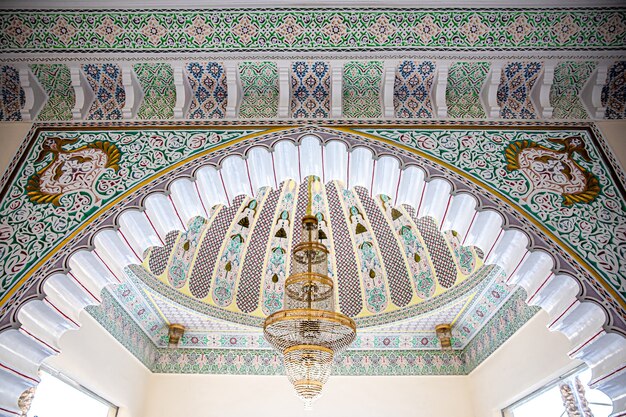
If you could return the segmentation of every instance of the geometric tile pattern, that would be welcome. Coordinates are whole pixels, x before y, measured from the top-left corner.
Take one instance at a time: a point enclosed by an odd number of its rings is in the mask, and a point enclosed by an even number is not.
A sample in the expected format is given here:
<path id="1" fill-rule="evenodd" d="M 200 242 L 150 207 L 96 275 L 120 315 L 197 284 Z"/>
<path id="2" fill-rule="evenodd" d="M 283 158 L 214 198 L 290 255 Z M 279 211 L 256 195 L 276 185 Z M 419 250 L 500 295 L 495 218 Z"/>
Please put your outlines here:
<path id="1" fill-rule="evenodd" d="M 203 299 L 209 294 L 213 273 L 213 269 L 216 262 L 219 250 L 231 223 L 240 206 L 234 204 L 229 207 L 223 207 L 217 214 L 214 221 L 209 227 L 200 245 L 200 250 L 189 281 L 189 288 L 192 295 L 199 299 Z"/>
<path id="2" fill-rule="evenodd" d="M 163 247 L 153 247 L 150 251 L 148 262 L 150 272 L 157 276 L 158 276 L 164 273 L 175 243 L 178 238 L 179 232 L 177 231 L 171 231 L 166 235 L 165 244 Z"/>
<path id="3" fill-rule="evenodd" d="M 330 71 L 328 63 L 319 61 L 314 62 L 300 61 L 292 63 L 291 72 L 291 114 L 293 118 L 325 118 L 329 117 L 330 111 Z"/>
<path id="4" fill-rule="evenodd" d="M 0 68 L 0 120 L 9 121 L 17 121 L 21 120 L 21 110 L 25 102 L 25 94 L 20 84 L 19 73 L 17 69 L 11 66 L 5 65 Z"/>
<path id="5" fill-rule="evenodd" d="M 385 311 L 389 305 L 388 282 L 387 270 L 383 260 L 383 254 L 373 232 L 372 224 L 355 192 L 342 187 L 337 183 L 341 198 L 340 200 L 344 215 L 347 220 L 348 230 L 341 233 L 352 237 L 352 249 L 355 253 L 360 274 L 359 273 L 364 294 L 363 298 L 365 306 L 370 313 L 376 314 Z M 333 235 L 335 236 L 341 231 L 337 230 Z M 342 256 L 341 252 L 337 252 L 338 256 Z"/>
<path id="6" fill-rule="evenodd" d="M 279 203 L 275 206 L 275 212 L 268 215 L 272 222 L 272 227 L 265 251 L 265 256 L 258 261 L 265 267 L 263 272 L 261 307 L 263 313 L 268 315 L 283 308 L 285 295 L 285 281 L 289 271 L 293 266 L 290 255 L 293 235 L 290 230 L 300 229 L 298 221 L 293 215 L 296 207 L 298 187 L 296 181 L 284 181 Z M 246 260 L 246 262 L 254 262 L 254 260 Z M 259 291 L 258 286 L 254 290 Z"/>
<path id="7" fill-rule="evenodd" d="M 518 289 L 508 300 L 489 320 L 478 332 L 464 350 L 465 373 L 469 373 L 481 363 L 510 337 L 525 323 L 537 313 L 541 308 L 537 306 L 530 306 L 525 303 L 526 292 L 522 289 Z"/>
<path id="8" fill-rule="evenodd" d="M 485 117 L 485 112 L 480 100 L 480 92 L 489 71 L 490 64 L 487 62 L 457 62 L 450 67 L 448 75 L 448 80 L 446 88 L 446 101 L 448 109 L 448 116 L 452 118 L 472 118 L 479 119 Z"/>
<path id="9" fill-rule="evenodd" d="M 244 262 L 245 257 L 250 239 L 254 232 L 260 212 L 259 208 L 264 204 L 269 187 L 261 187 L 254 198 L 246 199 L 240 208 L 225 237 L 214 268 L 214 272 L 212 296 L 213 302 L 220 307 L 228 307 L 232 302 L 235 296 L 237 278 Z"/>
<path id="10" fill-rule="evenodd" d="M 433 114 L 432 104 L 430 96 L 435 72 L 435 64 L 430 61 L 417 62 L 408 60 L 402 62 L 396 70 L 394 86 L 394 104 L 395 114 L 397 118 L 431 118 Z"/>
<path id="11" fill-rule="evenodd" d="M 87 117 L 90 120 L 117 120 L 122 119 L 122 109 L 125 103 L 125 91 L 122 82 L 122 77 L 120 67 L 114 64 L 104 64 L 100 65 L 94 64 L 87 64 L 83 66 L 83 72 L 86 77 L 95 96 Z"/>
<path id="12" fill-rule="evenodd" d="M 277 116 L 279 91 L 278 84 L 278 72 L 276 63 L 265 61 L 247 61 L 239 64 L 239 74 L 243 93 L 239 111 L 239 117 L 244 118 L 272 118 Z"/>
<path id="13" fill-rule="evenodd" d="M 443 236 L 432 217 L 423 217 L 416 220 L 415 223 L 428 248 L 431 259 L 435 260 L 433 263 L 435 268 L 437 279 L 440 285 L 445 288 L 449 288 L 453 286 L 457 278 L 457 269 L 453 258 Z"/>
<path id="14" fill-rule="evenodd" d="M 530 93 L 540 73 L 543 65 L 539 62 L 511 62 L 503 69 L 499 86 L 497 92 L 497 102 L 500 107 L 500 117 L 506 119 L 532 119 L 537 118 L 535 110 L 530 99 Z"/>
<path id="15" fill-rule="evenodd" d="M 347 233 L 343 234 L 335 233 L 332 237 L 336 256 L 338 295 L 339 295 L 339 308 L 342 313 L 353 318 L 362 311 L 363 305 L 359 280 L 360 275 L 357 268 L 356 254 L 352 246 L 350 237 Z M 339 201 L 339 193 L 334 182 L 330 182 L 326 188 L 330 214 L 330 222 L 332 230 L 348 230 L 346 219 L 342 212 L 341 204 Z"/>
<path id="16" fill-rule="evenodd" d="M 347 118 L 378 118 L 382 116 L 381 101 L 381 81 L 383 65 L 381 61 L 351 61 L 344 64 L 343 83 L 343 116 Z"/>
<path id="17" fill-rule="evenodd" d="M 222 321 L 213 320 L 206 316 L 197 313 L 191 310 L 184 309 L 154 292 L 150 292 L 150 297 L 161 314 L 169 323 L 176 323 L 184 325 L 187 331 L 196 331 L 200 329 L 204 332 L 217 331 L 242 330 L 241 326 L 226 323 Z"/>
<path id="18" fill-rule="evenodd" d="M 38 120 L 45 121 L 52 121 L 71 120 L 73 116 L 71 112 L 75 101 L 75 94 L 71 84 L 71 77 L 69 69 L 65 64 L 35 64 L 30 66 L 33 73 L 45 91 L 48 96 L 48 99 L 37 117 Z"/>
<path id="19" fill-rule="evenodd" d="M 481 51 L 557 50 L 577 48 L 583 50 L 606 49 L 621 50 L 626 42 L 625 15 L 619 8 L 553 8 L 529 7 L 514 11 L 504 8 L 424 8 L 402 9 L 341 7 L 330 10 L 307 2 L 312 7 L 281 10 L 273 8 L 227 8 L 211 10 L 209 19 L 205 9 L 179 10 L 174 18 L 171 10 L 146 9 L 126 10 L 27 10 L 7 11 L 0 16 L 0 25 L 3 29 L 1 47 L 3 51 L 31 51 L 43 52 L 86 51 L 147 52 L 156 49 L 166 52 L 210 53 L 238 51 L 242 53 L 277 51 L 358 51 L 387 50 L 432 51 L 442 50 Z"/>
<path id="20" fill-rule="evenodd" d="M 416 296 L 422 299 L 429 299 L 434 295 L 436 288 L 435 272 L 434 268 L 429 260 L 425 244 L 420 240 L 419 234 L 413 221 L 412 220 L 415 210 L 409 206 L 395 208 L 391 206 L 390 198 L 384 196 L 380 196 L 385 205 L 386 213 L 386 217 L 391 220 L 395 233 L 401 242 L 404 253 L 409 266 L 412 286 Z"/>
<path id="21" fill-rule="evenodd" d="M 574 61 L 566 61 L 557 65 L 554 71 L 554 77 L 553 84 L 550 91 L 550 103 L 553 108 L 553 118 L 558 119 L 584 119 L 588 117 L 587 113 L 580 100 L 579 95 L 584 85 L 597 65 L 591 61 L 578 62 Z"/>
<path id="22" fill-rule="evenodd" d="M 301 220 L 306 213 L 308 203 L 307 199 L 302 197 L 297 199 L 296 205 L 296 209 L 294 218 L 295 222 L 292 228 L 292 241 L 297 243 L 301 241 L 301 236 L 302 232 L 301 227 Z M 298 196 L 308 196 L 308 178 L 306 181 L 302 181 L 298 188 Z M 289 267 L 293 268 L 295 266 L 293 264 Z M 294 272 L 293 270 L 290 270 L 290 274 Z"/>
<path id="23" fill-rule="evenodd" d="M 610 119 L 621 119 L 626 118 L 626 61 L 621 61 L 615 63 L 610 69 L 607 76 L 607 82 L 602 91 L 602 105 L 606 107 L 605 118 Z"/>
<path id="24" fill-rule="evenodd" d="M 190 119 L 221 119 L 225 117 L 227 101 L 227 85 L 225 69 L 222 64 L 215 62 L 191 62 L 186 65 L 185 70 L 192 92 L 192 97 L 187 117 Z"/>
<path id="25" fill-rule="evenodd" d="M 519 289 L 484 326 L 464 349 L 442 352 L 436 339 L 428 336 L 407 337 L 400 334 L 391 335 L 377 334 L 360 334 L 348 350 L 334 361 L 334 375 L 467 375 L 499 347 L 524 324 L 538 312 L 539 308 L 524 303 L 525 292 Z M 277 375 L 285 373 L 280 355 L 265 346 L 261 337 L 241 335 L 235 338 L 258 339 L 256 345 L 262 348 L 234 349 L 225 347 L 230 345 L 236 348 L 240 345 L 239 340 L 228 339 L 204 340 L 190 332 L 184 335 L 181 344 L 186 346 L 201 345 L 205 348 L 194 348 L 180 347 L 176 349 L 158 347 L 111 294 L 106 289 L 102 295 L 102 304 L 98 306 L 87 306 L 88 313 L 114 337 L 149 370 L 156 373 L 190 373 L 256 375 Z M 252 346 L 256 343 L 246 343 Z"/>
<path id="26" fill-rule="evenodd" d="M 173 110 L 176 100 L 176 94 L 173 76 L 173 71 L 170 65 L 165 63 L 140 63 L 133 66 L 134 71 L 143 90 L 144 95 L 143 102 L 138 111 L 137 118 L 142 119 L 169 119 L 173 118 Z"/>
<path id="27" fill-rule="evenodd" d="M 458 317 L 463 310 L 464 306 L 468 303 L 468 297 L 463 297 L 455 300 L 443 308 L 438 309 L 430 313 L 425 314 L 413 319 L 406 320 L 366 330 L 379 333 L 426 332 L 432 332 L 436 326 L 442 323 L 453 323 Z"/>
<path id="28" fill-rule="evenodd" d="M 273 214 L 275 211 L 281 191 L 279 190 L 271 190 L 268 195 L 267 200 L 263 206 L 255 229 L 255 233 L 252 234 L 249 246 L 242 269 L 238 292 L 236 298 L 237 307 L 244 313 L 250 313 L 257 309 L 259 301 L 261 280 L 263 271 L 263 260 L 266 254 L 266 249 L 272 224 Z"/>
<path id="29" fill-rule="evenodd" d="M 105 289 L 101 292 L 102 302 L 100 305 L 91 305 L 86 307 L 86 311 L 130 352 L 150 370 L 157 359 L 157 348 L 149 337 L 144 332 L 141 326 L 135 322 L 109 291 Z"/>
<path id="30" fill-rule="evenodd" d="M 369 194 L 365 188 L 357 187 L 356 192 L 366 215 L 370 220 L 374 234 L 380 248 L 381 253 L 385 253 L 386 267 L 388 276 L 390 296 L 394 304 L 400 307 L 408 305 L 412 298 L 413 294 L 406 266 L 398 242 L 395 237 L 379 207 Z"/>
<path id="31" fill-rule="evenodd" d="M 444 232 L 444 237 L 448 243 L 448 244 L 453 250 L 454 259 L 459 270 L 462 275 L 469 275 L 476 270 L 477 266 L 478 266 L 477 257 L 472 251 L 472 247 L 466 246 L 462 246 L 457 232 L 448 230 L 449 231 Z"/>

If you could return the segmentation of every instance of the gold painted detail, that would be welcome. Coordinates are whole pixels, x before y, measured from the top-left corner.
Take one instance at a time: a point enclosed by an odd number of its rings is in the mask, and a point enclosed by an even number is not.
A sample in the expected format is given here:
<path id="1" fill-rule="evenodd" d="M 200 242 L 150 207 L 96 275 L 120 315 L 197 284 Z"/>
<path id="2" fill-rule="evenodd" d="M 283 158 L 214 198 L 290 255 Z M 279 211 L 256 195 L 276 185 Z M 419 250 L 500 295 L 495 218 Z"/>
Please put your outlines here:
<path id="1" fill-rule="evenodd" d="M 57 137 L 51 137 L 45 139 L 42 145 L 42 149 L 38 157 L 34 162 L 39 163 L 52 154 L 52 159 L 47 165 L 29 178 L 26 187 L 27 196 L 32 202 L 40 204 L 50 203 L 59 207 L 61 197 L 70 193 L 81 192 L 89 194 L 96 202 L 103 198 L 97 188 L 97 182 L 107 169 L 117 172 L 120 167 L 121 154 L 117 146 L 107 141 L 97 141 L 69 151 L 63 149 L 64 146 L 74 144 L 79 139 L 65 139 Z"/>
<path id="2" fill-rule="evenodd" d="M 570 206 L 577 203 L 590 203 L 601 193 L 598 178 L 575 161 L 574 156 L 579 155 L 584 161 L 591 161 L 581 136 L 571 136 L 563 139 L 555 138 L 547 138 L 550 142 L 564 146 L 563 150 L 557 150 L 546 147 L 529 140 L 516 141 L 508 145 L 505 151 L 507 164 L 506 168 L 510 171 L 519 171 L 529 182 L 529 190 L 521 200 L 528 204 L 536 194 L 543 192 L 554 192 L 562 195 L 564 206 Z"/>

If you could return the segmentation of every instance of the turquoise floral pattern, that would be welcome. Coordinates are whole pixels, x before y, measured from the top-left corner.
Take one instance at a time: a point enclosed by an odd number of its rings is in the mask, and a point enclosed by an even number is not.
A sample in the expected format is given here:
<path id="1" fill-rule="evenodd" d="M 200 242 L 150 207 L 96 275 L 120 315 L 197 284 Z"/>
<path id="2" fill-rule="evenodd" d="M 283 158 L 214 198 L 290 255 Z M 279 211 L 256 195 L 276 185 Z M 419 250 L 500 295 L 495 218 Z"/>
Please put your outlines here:
<path id="1" fill-rule="evenodd" d="M 6 11 L 0 14 L 0 49 L 6 52 L 112 51 L 129 52 L 148 52 L 156 49 L 175 52 L 285 51 L 408 50 L 455 50 L 468 51 L 517 50 L 622 49 L 626 38 L 625 14 L 623 9 L 581 8 L 472 9 L 446 8 L 433 10 L 379 9 L 293 9 L 215 9 L 208 17 L 204 10 L 157 11 L 153 10 L 111 11 L 86 10 L 76 11 L 48 11 L 44 10 Z"/>

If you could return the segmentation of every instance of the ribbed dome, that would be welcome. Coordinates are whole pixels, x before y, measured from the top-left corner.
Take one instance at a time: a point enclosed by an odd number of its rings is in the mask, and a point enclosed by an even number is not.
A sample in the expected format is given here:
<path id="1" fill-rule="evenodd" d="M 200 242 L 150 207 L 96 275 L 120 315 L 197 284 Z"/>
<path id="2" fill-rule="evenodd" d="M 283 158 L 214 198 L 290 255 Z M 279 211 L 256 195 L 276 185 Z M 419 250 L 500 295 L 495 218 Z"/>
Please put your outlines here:
<path id="1" fill-rule="evenodd" d="M 413 207 L 395 206 L 385 195 L 373 196 L 364 188 L 346 189 L 342 183 L 333 181 L 323 185 L 317 178 L 311 195 L 313 211 L 319 222 L 320 239 L 329 248 L 328 273 L 337 283 L 335 295 L 339 311 L 356 319 L 388 314 L 434 299 L 462 283 L 480 267 L 481 261 L 474 248 L 462 245 L 454 231 L 441 232 L 433 217 L 416 218 Z M 218 205 L 210 209 L 210 218 L 196 217 L 190 220 L 187 231 L 169 233 L 163 247 L 152 248 L 147 254 L 143 267 L 163 285 L 191 299 L 229 312 L 263 318 L 283 307 L 284 282 L 290 271 L 290 254 L 292 245 L 300 240 L 299 219 L 304 215 L 308 199 L 306 182 L 285 181 L 277 190 L 262 188 L 254 197 L 238 196 L 231 206 Z"/>

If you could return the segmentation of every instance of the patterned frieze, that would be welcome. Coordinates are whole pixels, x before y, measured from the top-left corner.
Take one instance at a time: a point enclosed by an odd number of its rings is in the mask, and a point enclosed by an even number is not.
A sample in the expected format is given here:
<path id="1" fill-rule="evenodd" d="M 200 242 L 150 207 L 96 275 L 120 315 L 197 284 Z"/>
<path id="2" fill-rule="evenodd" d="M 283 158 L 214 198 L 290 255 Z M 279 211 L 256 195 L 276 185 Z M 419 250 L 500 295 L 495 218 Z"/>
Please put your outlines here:
<path id="1" fill-rule="evenodd" d="M 515 120 L 545 118 L 578 120 L 589 118 L 624 118 L 621 107 L 625 100 L 619 82 L 623 74 L 619 61 L 566 60 L 562 59 L 500 61 L 496 60 L 470 61 L 393 60 L 387 58 L 367 61 L 314 60 L 246 60 L 231 62 L 194 62 L 182 61 L 133 63 L 113 60 L 105 64 L 81 60 L 71 64 L 42 63 L 6 65 L 0 87 L 5 108 L 14 110 L 2 115 L 3 120 L 19 120 L 22 113 L 31 112 L 31 118 L 49 121 L 79 119 L 95 120 L 128 119 L 256 119 L 299 118 L 314 119 L 338 118 L 359 120 L 386 117 L 430 119 L 440 116 L 454 119 L 499 118 Z M 27 108 L 24 96 L 35 84 L 41 85 L 42 93 L 34 95 Z M 395 73 L 386 74 L 394 67 Z"/>
<path id="2" fill-rule="evenodd" d="M 216 9 L 208 16 L 204 10 L 57 10 L 8 10 L 0 13 L 0 51 L 19 53 L 42 52 L 48 53 L 109 52 L 207 52 L 348 51 L 406 50 L 411 51 L 505 51 L 538 50 L 562 51 L 571 50 L 622 50 L 626 39 L 625 11 L 620 8 L 582 8 L 466 9 L 340 9 L 314 8 L 310 9 Z"/>
<path id="3" fill-rule="evenodd" d="M 360 335 L 351 348 L 335 360 L 334 375 L 464 375 L 469 373 L 511 336 L 538 311 L 538 307 L 529 307 L 524 302 L 524 291 L 517 291 L 464 349 L 445 352 L 440 351 L 435 337 L 424 335 L 406 336 Z M 187 373 L 257 375 L 283 375 L 284 371 L 280 355 L 265 347 L 262 335 L 233 335 L 212 339 L 191 334 L 183 336 L 182 346 L 175 348 L 162 347 L 167 343 L 160 343 L 158 348 L 113 297 L 106 290 L 103 294 L 103 303 L 99 306 L 88 307 L 89 314 L 93 317 L 131 353 L 154 373 Z M 416 351 L 416 345 L 424 348 Z"/>

